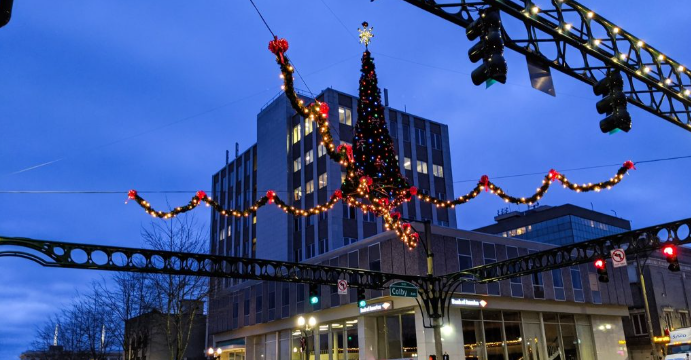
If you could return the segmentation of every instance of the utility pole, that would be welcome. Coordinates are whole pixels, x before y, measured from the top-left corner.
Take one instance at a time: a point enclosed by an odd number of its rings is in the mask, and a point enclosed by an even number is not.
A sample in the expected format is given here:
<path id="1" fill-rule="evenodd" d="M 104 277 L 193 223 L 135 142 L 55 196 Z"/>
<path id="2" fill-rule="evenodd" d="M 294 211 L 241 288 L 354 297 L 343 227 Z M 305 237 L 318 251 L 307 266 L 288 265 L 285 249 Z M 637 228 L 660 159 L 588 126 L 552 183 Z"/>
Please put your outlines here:
<path id="1" fill-rule="evenodd" d="M 657 347 L 654 340 L 654 336 L 650 311 L 649 306 L 648 297 L 646 288 L 645 281 L 642 269 L 640 262 L 640 257 L 638 254 L 636 257 L 636 262 L 639 276 L 639 280 L 641 287 L 642 295 L 644 303 L 644 307 L 646 318 L 647 325 L 648 329 L 649 338 L 652 350 L 652 356 L 653 360 L 657 360 L 658 356 Z"/>
<path id="2" fill-rule="evenodd" d="M 431 220 L 424 220 L 424 228 L 425 238 L 426 248 L 425 246 L 427 261 L 427 275 L 430 279 L 434 276 L 433 259 L 434 255 L 432 251 L 431 236 Z M 441 318 L 436 317 L 430 319 L 433 331 L 434 338 L 436 359 L 438 360 L 442 360 L 443 348 L 442 350 L 441 329 Z"/>

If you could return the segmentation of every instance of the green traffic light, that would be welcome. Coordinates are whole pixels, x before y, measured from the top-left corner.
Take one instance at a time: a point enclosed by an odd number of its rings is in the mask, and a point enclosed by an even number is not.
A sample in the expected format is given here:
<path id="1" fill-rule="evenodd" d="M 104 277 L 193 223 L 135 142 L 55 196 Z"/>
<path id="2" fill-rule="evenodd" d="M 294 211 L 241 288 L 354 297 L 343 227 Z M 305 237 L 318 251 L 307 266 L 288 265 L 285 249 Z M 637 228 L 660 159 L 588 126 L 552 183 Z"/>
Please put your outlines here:
<path id="1" fill-rule="evenodd" d="M 361 308 L 367 307 L 365 306 L 367 305 L 365 300 L 361 300 L 358 302 L 358 306 Z"/>
<path id="2" fill-rule="evenodd" d="M 310 303 L 313 304 L 317 304 L 319 302 L 319 298 L 317 296 L 314 296 L 310 297 Z"/>

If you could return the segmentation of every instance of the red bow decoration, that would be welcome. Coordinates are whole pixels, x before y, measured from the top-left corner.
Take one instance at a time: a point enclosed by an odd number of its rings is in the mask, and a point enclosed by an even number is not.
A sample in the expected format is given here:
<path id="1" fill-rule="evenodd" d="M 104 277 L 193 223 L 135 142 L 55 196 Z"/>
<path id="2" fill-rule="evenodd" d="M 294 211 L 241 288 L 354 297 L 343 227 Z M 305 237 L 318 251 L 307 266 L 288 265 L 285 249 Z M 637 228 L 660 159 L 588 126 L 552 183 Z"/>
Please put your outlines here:
<path id="1" fill-rule="evenodd" d="M 483 186 L 485 191 L 487 192 L 489 189 L 489 178 L 487 175 L 483 175 L 480 180 L 480 184 Z"/>
<path id="2" fill-rule="evenodd" d="M 418 233 L 414 233 L 409 236 L 415 241 L 413 242 L 418 242 L 419 240 L 419 235 Z"/>
<path id="3" fill-rule="evenodd" d="M 379 203 L 383 206 L 387 206 L 388 208 L 389 203 L 389 199 L 387 198 L 381 198 L 380 200 L 379 198 Z"/>
<path id="4" fill-rule="evenodd" d="M 274 40 L 270 41 L 269 46 L 269 50 L 276 55 L 280 57 L 282 65 L 283 64 L 285 64 L 283 53 L 287 51 L 289 46 L 287 40 L 283 38 L 279 39 L 275 36 L 274 35 Z"/>
<path id="5" fill-rule="evenodd" d="M 129 190 L 128 193 L 128 198 L 125 202 L 126 205 L 129 200 L 133 200 L 136 199 L 137 195 L 137 191 L 135 190 Z"/>
<path id="6" fill-rule="evenodd" d="M 373 183 L 373 181 L 371 177 L 368 176 L 364 176 L 360 178 L 360 182 L 365 185 L 366 191 L 369 192 L 369 185 L 370 187 Z"/>
<path id="7" fill-rule="evenodd" d="M 318 103 L 320 107 L 319 109 L 320 113 L 328 117 L 329 107 L 327 103 L 324 102 L 320 102 Z"/>
<path id="8" fill-rule="evenodd" d="M 636 170 L 635 166 L 633 162 L 629 160 L 624 163 L 623 166 L 624 167 L 628 170 L 632 169 L 635 170 Z"/>
<path id="9" fill-rule="evenodd" d="M 275 195 L 275 192 L 271 190 L 267 191 L 266 195 L 268 199 L 268 203 L 270 204 L 273 203 Z"/>
<path id="10" fill-rule="evenodd" d="M 418 191 L 417 187 L 413 186 L 412 185 L 409 189 L 410 194 L 413 196 L 417 195 Z"/>
<path id="11" fill-rule="evenodd" d="M 197 192 L 196 195 L 199 199 L 200 200 L 206 199 L 207 195 L 204 191 L 201 190 Z"/>
<path id="12" fill-rule="evenodd" d="M 552 169 L 551 169 L 548 175 L 551 181 L 554 181 L 559 178 L 560 174 L 556 170 Z"/>
<path id="13" fill-rule="evenodd" d="M 339 199 L 342 199 L 342 190 L 339 189 L 334 192 L 334 196 Z"/>
<path id="14" fill-rule="evenodd" d="M 402 225 L 401 223 L 401 228 L 405 234 L 411 227 L 412 226 L 408 223 L 403 223 Z"/>
<path id="15" fill-rule="evenodd" d="M 394 212 L 390 214 L 390 217 L 395 221 L 399 221 L 401 217 L 401 216 L 400 212 Z"/>
<path id="16" fill-rule="evenodd" d="M 340 153 L 342 149 L 345 149 L 346 155 L 348 159 L 349 162 L 354 162 L 354 159 L 353 150 L 351 146 L 346 144 L 342 144 L 337 147 L 337 151 Z"/>

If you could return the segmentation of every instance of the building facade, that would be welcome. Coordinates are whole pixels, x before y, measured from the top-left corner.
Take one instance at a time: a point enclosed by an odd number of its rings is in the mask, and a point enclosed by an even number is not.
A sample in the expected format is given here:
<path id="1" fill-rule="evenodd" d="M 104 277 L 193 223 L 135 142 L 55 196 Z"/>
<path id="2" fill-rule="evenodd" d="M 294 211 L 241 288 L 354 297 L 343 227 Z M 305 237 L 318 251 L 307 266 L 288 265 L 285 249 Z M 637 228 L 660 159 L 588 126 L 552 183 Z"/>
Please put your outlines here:
<path id="1" fill-rule="evenodd" d="M 579 207 L 571 204 L 567 204 L 559 206 L 538 206 L 527 211 L 515 211 L 501 213 L 495 217 L 495 224 L 479 228 L 474 231 L 509 237 L 547 243 L 560 246 L 601 237 L 631 230 L 630 221 L 624 219 Z"/>
<path id="2" fill-rule="evenodd" d="M 608 285 L 599 283 L 593 267 L 585 264 L 488 284 L 463 284 L 453 296 L 450 314 L 442 331 L 443 350 L 453 359 L 514 360 L 520 359 L 607 360 L 628 358 L 622 321 L 632 303 L 626 268 L 612 269 Z M 367 304 L 363 311 L 356 303 L 356 294 L 339 295 L 335 286 L 321 286 L 319 302 L 313 305 L 308 302 L 308 287 L 300 284 L 248 281 L 235 287 L 229 296 L 217 297 L 209 318 L 209 334 L 212 345 L 223 349 L 222 360 L 255 359 L 327 360 L 366 359 L 410 359 L 425 358 L 434 352 L 433 333 L 423 326 L 424 318 L 414 298 L 391 297 L 388 290 L 366 290 Z M 435 274 L 442 274 L 503 260 L 550 248 L 552 245 L 441 227 L 432 226 L 432 240 Z M 392 233 L 382 233 L 304 261 L 308 263 L 360 268 L 405 274 L 425 274 L 426 260 L 423 250 L 409 250 Z M 298 316 L 315 317 L 316 325 L 306 333 L 297 323 Z M 307 335 L 307 352 L 301 353 L 300 337 Z"/>
<path id="3" fill-rule="evenodd" d="M 207 316 L 202 313 L 203 304 L 197 304 L 197 314 L 186 313 L 181 316 L 167 315 L 155 310 L 127 320 L 125 324 L 125 333 L 129 340 L 124 359 L 129 360 L 167 360 L 177 358 L 169 344 L 174 344 L 177 339 L 188 339 L 182 358 L 188 360 L 207 360 L 205 353 L 205 340 Z M 176 322 L 180 323 L 176 326 Z"/>

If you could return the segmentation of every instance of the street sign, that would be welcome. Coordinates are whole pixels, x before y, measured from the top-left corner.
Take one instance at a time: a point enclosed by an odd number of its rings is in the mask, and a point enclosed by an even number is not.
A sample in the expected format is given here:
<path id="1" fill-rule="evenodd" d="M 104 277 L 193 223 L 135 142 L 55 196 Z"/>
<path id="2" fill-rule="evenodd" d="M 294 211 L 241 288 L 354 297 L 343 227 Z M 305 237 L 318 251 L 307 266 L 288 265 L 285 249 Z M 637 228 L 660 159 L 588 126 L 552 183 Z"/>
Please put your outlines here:
<path id="1" fill-rule="evenodd" d="M 418 288 L 414 284 L 404 281 L 400 281 L 402 282 L 397 282 L 390 285 L 390 292 L 391 296 L 406 297 L 416 298 L 418 295 Z"/>
<path id="2" fill-rule="evenodd" d="M 624 250 L 620 249 L 615 249 L 611 251 L 611 257 L 613 264 L 614 268 L 623 267 L 623 266 L 627 266 L 626 254 L 625 254 Z"/>
<path id="3" fill-rule="evenodd" d="M 337 289 L 338 287 L 338 294 L 341 295 L 347 295 L 348 291 L 347 282 L 346 280 L 338 280 Z"/>

